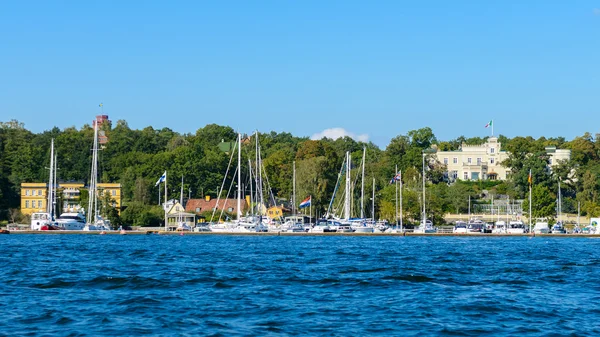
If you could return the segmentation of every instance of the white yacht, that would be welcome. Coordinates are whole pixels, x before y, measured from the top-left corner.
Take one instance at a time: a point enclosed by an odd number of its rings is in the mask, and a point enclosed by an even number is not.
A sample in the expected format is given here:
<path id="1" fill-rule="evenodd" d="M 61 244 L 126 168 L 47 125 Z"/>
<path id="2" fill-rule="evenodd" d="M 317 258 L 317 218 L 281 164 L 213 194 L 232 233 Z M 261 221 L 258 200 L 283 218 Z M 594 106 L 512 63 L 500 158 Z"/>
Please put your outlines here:
<path id="1" fill-rule="evenodd" d="M 52 230 L 59 229 L 52 220 L 51 214 L 44 212 L 40 212 L 31 214 L 31 221 L 30 230 Z"/>
<path id="2" fill-rule="evenodd" d="M 493 231 L 492 232 L 492 233 L 497 234 L 503 234 L 508 233 L 507 225 L 505 221 L 502 221 L 500 220 L 495 222 Z"/>
<path id="3" fill-rule="evenodd" d="M 549 232 L 548 222 L 542 221 L 540 222 L 536 222 L 533 230 L 535 234 L 548 234 Z"/>
<path id="4" fill-rule="evenodd" d="M 373 222 L 369 222 L 365 219 L 361 219 L 360 218 L 356 219 L 350 219 L 350 225 L 353 231 L 357 233 L 374 233 L 374 227 L 372 223 Z"/>
<path id="5" fill-rule="evenodd" d="M 217 223 L 212 223 L 208 225 L 208 228 L 213 232 L 232 232 L 236 225 L 234 223 L 230 222 L 219 222 Z"/>
<path id="6" fill-rule="evenodd" d="M 551 230 L 551 234 L 566 234 L 566 231 L 562 223 L 561 222 L 557 222 L 557 223 L 553 225 Z"/>
<path id="7" fill-rule="evenodd" d="M 56 225 L 62 229 L 67 230 L 83 230 L 86 224 L 86 220 L 82 213 L 62 213 L 56 220 Z"/>
<path id="8" fill-rule="evenodd" d="M 337 228 L 334 228 L 329 225 L 335 225 L 335 222 L 332 220 L 318 219 L 316 222 L 315 226 L 310 229 L 309 232 L 314 233 L 318 233 L 335 232 Z"/>
<path id="9" fill-rule="evenodd" d="M 455 225 L 453 229 L 453 233 L 459 234 L 463 234 L 467 233 L 467 223 L 464 221 L 460 221 L 460 220 L 455 222 Z"/>
<path id="10" fill-rule="evenodd" d="M 485 226 L 486 225 L 482 220 L 477 218 L 470 219 L 467 225 L 467 231 L 469 234 L 482 233 L 484 232 Z"/>
<path id="11" fill-rule="evenodd" d="M 414 229 L 414 233 L 426 233 L 428 234 L 435 233 L 437 232 L 431 220 L 428 219 L 424 221 L 421 221 L 420 225 Z"/>
<path id="12" fill-rule="evenodd" d="M 304 223 L 304 217 L 302 216 L 289 216 L 284 218 L 284 222 L 280 227 L 282 232 L 305 232 Z"/>
<path id="13" fill-rule="evenodd" d="M 521 221 L 509 221 L 508 230 L 507 230 L 509 234 L 523 234 L 526 232 L 524 223 Z M 546 227 L 547 229 L 547 225 L 546 223 Z"/>

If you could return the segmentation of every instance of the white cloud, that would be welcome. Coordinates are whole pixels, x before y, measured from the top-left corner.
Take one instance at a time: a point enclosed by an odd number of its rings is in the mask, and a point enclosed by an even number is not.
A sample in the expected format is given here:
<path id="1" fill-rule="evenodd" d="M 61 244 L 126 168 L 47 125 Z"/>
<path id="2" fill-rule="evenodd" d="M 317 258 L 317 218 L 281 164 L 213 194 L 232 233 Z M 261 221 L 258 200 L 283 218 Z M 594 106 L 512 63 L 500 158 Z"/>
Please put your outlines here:
<path id="1" fill-rule="evenodd" d="M 600 16 L 600 8 L 594 8 L 593 11 L 594 15 Z"/>
<path id="2" fill-rule="evenodd" d="M 363 134 L 357 135 L 342 128 L 330 128 L 324 130 L 321 132 L 312 135 L 311 138 L 313 140 L 319 140 L 323 138 L 338 139 L 347 136 L 357 141 L 364 142 L 368 142 L 369 138 L 368 134 Z"/>

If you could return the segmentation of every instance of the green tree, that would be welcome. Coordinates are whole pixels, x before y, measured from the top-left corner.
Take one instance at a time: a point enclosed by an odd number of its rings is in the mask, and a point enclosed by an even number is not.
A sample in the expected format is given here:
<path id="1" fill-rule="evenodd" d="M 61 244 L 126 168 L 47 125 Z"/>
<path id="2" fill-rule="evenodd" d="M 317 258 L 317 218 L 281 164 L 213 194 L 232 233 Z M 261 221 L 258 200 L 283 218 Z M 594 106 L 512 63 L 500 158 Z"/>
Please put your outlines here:
<path id="1" fill-rule="evenodd" d="M 554 216 L 556 213 L 556 197 L 547 187 L 540 185 L 534 185 L 532 189 L 532 218 L 546 218 Z M 529 199 L 525 199 L 523 205 L 524 210 L 529 210 Z"/>

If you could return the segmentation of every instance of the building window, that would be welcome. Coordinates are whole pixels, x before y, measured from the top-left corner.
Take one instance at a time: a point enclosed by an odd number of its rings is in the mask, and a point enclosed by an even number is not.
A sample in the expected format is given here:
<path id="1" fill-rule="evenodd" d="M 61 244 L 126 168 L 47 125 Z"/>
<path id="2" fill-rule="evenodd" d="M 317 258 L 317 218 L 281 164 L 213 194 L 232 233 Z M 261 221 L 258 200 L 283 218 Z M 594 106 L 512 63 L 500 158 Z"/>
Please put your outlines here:
<path id="1" fill-rule="evenodd" d="M 491 164 L 494 164 L 495 160 L 494 162 L 494 158 L 491 158 L 490 161 Z"/>
<path id="2" fill-rule="evenodd" d="M 233 208 L 231 207 L 229 207 L 228 210 L 228 212 L 233 212 Z"/>
<path id="3" fill-rule="evenodd" d="M 468 165 L 469 164 L 473 163 L 472 162 L 472 158 L 468 157 L 470 158 L 467 158 Z"/>
<path id="4" fill-rule="evenodd" d="M 481 165 L 482 159 L 483 158 L 477 158 L 477 165 Z"/>
<path id="5" fill-rule="evenodd" d="M 491 147 L 493 148 L 490 148 L 490 153 L 495 153 L 495 148 Z"/>
<path id="6" fill-rule="evenodd" d="M 32 190 L 32 196 L 36 196 L 36 190 Z"/>
<path id="7" fill-rule="evenodd" d="M 448 158 L 444 158 L 443 161 L 445 165 L 448 165 Z"/>
<path id="8" fill-rule="evenodd" d="M 471 180 L 479 180 L 479 172 L 472 172 L 471 175 Z"/>
<path id="9" fill-rule="evenodd" d="M 453 179 L 457 179 L 458 175 L 458 171 L 455 170 L 451 172 L 451 178 Z"/>
<path id="10" fill-rule="evenodd" d="M 29 190 L 25 190 L 25 195 L 28 196 L 30 195 L 30 191 Z"/>
<path id="11" fill-rule="evenodd" d="M 456 158 L 455 156 L 453 159 L 453 164 L 457 164 L 458 160 L 457 156 Z"/>
<path id="12" fill-rule="evenodd" d="M 42 190 L 38 190 L 38 195 L 41 196 L 42 196 Z"/>
<path id="13" fill-rule="evenodd" d="M 468 172 L 464 172 L 463 178 L 465 179 L 463 180 L 468 180 Z"/>
<path id="14" fill-rule="evenodd" d="M 42 206 L 42 201 L 40 200 L 38 200 L 38 208 L 40 208 L 41 210 Z"/>
<path id="15" fill-rule="evenodd" d="M 112 196 L 116 196 L 116 190 L 112 190 L 111 192 Z"/>
<path id="16" fill-rule="evenodd" d="M 25 208 L 29 208 L 29 200 L 26 200 L 25 203 Z"/>
<path id="17" fill-rule="evenodd" d="M 196 209 L 196 213 L 200 213 L 200 209 L 198 206 Z"/>

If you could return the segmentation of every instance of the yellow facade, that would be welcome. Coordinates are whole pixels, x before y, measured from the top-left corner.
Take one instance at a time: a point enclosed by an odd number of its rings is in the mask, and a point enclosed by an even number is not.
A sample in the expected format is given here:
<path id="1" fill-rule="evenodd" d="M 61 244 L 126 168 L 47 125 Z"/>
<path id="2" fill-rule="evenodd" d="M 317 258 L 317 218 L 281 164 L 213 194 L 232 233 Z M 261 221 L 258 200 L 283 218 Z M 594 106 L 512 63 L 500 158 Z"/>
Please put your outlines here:
<path id="1" fill-rule="evenodd" d="M 267 213 L 268 217 L 272 219 L 279 218 L 283 216 L 283 207 L 281 206 L 274 206 L 269 208 L 268 207 Z"/>
<path id="2" fill-rule="evenodd" d="M 104 194 L 109 194 L 114 202 L 113 205 L 120 213 L 121 205 L 121 183 L 98 183 L 98 191 L 99 189 L 98 198 L 101 200 Z"/>
<path id="3" fill-rule="evenodd" d="M 46 211 L 47 199 L 47 184 L 43 183 L 21 183 L 21 212 L 26 215 L 36 212 Z M 88 207 L 80 204 L 80 197 L 81 191 L 84 187 L 84 183 L 68 182 L 65 183 L 59 183 L 58 188 L 58 194 L 62 199 L 62 209 L 58 212 L 77 212 L 83 207 Z M 113 206 L 120 212 L 121 206 L 121 184 L 117 183 L 98 183 L 98 196 L 100 200 L 106 192 L 109 194 L 113 202 Z"/>
<path id="4" fill-rule="evenodd" d="M 22 214 L 29 215 L 36 212 L 41 212 L 46 211 L 47 203 L 47 187 L 46 183 L 21 183 L 21 210 Z"/>

